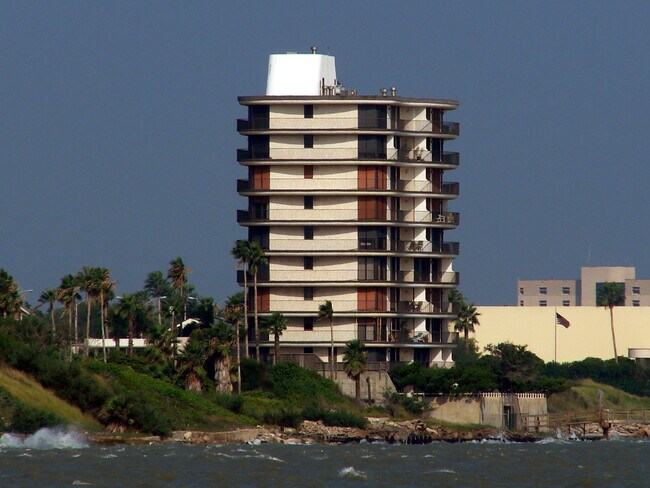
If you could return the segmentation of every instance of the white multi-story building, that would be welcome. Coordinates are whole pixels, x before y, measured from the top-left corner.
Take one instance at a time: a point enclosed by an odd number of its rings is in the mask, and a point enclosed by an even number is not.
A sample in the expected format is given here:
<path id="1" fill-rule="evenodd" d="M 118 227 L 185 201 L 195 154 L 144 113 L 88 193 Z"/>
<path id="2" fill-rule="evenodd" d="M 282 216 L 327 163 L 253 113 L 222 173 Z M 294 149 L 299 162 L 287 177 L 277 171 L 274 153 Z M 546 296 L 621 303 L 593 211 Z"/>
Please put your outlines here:
<path id="1" fill-rule="evenodd" d="M 259 270 L 258 306 L 261 318 L 279 310 L 288 320 L 288 328 L 281 337 L 281 354 L 309 356 L 326 364 L 330 342 L 330 322 L 317 320 L 319 305 L 330 299 L 333 307 L 333 329 L 337 360 L 341 362 L 346 341 L 359 338 L 367 347 L 370 361 L 384 363 L 418 360 L 430 365 L 450 365 L 454 336 L 452 325 L 456 310 L 447 301 L 448 292 L 458 284 L 458 275 L 451 266 L 460 249 L 458 243 L 445 241 L 445 233 L 459 226 L 459 214 L 449 211 L 448 202 L 458 196 L 459 184 L 445 181 L 443 175 L 459 165 L 459 153 L 446 151 L 447 145 L 459 135 L 459 124 L 445 121 L 445 113 L 458 107 L 458 101 L 399 97 L 395 89 L 381 90 L 380 96 L 361 96 L 337 83 L 334 57 L 318 54 L 314 47 L 311 54 L 283 54 L 270 56 L 266 96 L 240 96 L 239 103 L 248 108 L 248 119 L 238 120 L 238 132 L 247 138 L 248 147 L 238 151 L 238 161 L 248 169 L 248 180 L 238 180 L 237 191 L 248 199 L 248 208 L 238 212 L 238 222 L 248 229 L 248 239 L 260 242 L 269 261 L 268 268 Z M 272 338 L 264 337 L 262 346 L 267 355 L 273 353 Z"/>
<path id="2" fill-rule="evenodd" d="M 636 271 L 634 267 L 623 267 L 604 266 L 600 267 L 582 267 L 580 279 L 518 280 L 517 284 L 518 290 L 517 294 L 519 306 L 596 306 L 598 295 L 604 283 L 611 282 L 617 283 L 623 288 L 625 298 L 619 305 L 632 306 L 637 307 L 650 305 L 650 280 L 636 278 Z"/>

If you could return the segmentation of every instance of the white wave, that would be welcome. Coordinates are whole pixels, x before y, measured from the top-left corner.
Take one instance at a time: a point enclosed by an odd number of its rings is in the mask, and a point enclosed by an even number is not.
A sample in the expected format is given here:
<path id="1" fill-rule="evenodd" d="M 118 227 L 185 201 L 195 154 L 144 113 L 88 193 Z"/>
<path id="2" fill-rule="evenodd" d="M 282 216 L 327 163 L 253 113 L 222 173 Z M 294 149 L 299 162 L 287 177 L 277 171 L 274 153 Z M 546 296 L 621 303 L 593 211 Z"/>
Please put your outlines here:
<path id="1" fill-rule="evenodd" d="M 439 473 L 447 473 L 456 474 L 455 470 L 442 468 L 434 471 L 434 472 Z"/>
<path id="2" fill-rule="evenodd" d="M 54 429 L 48 428 L 44 428 L 31 435 L 25 437 L 13 434 L 3 434 L 0 438 L 0 447 L 22 449 L 26 448 L 31 449 L 47 450 L 52 449 L 82 449 L 88 447 L 88 442 L 83 434 L 75 430 L 58 428 Z"/>
<path id="3" fill-rule="evenodd" d="M 342 468 L 339 472 L 339 476 L 342 477 L 355 478 L 359 478 L 366 479 L 366 474 L 362 471 L 354 469 L 356 468 L 350 467 L 344 467 L 346 468 Z"/>

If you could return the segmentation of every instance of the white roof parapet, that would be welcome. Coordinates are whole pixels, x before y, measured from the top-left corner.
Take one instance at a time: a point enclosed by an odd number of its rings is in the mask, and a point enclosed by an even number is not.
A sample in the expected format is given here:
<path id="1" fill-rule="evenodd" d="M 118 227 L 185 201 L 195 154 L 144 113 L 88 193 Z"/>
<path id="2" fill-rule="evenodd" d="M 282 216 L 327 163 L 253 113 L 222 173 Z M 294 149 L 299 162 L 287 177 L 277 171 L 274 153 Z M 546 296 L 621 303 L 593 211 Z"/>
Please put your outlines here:
<path id="1" fill-rule="evenodd" d="M 269 56 L 269 61 L 266 96 L 320 96 L 322 92 L 322 86 L 337 86 L 335 60 L 333 56 L 317 54 L 275 54 Z"/>

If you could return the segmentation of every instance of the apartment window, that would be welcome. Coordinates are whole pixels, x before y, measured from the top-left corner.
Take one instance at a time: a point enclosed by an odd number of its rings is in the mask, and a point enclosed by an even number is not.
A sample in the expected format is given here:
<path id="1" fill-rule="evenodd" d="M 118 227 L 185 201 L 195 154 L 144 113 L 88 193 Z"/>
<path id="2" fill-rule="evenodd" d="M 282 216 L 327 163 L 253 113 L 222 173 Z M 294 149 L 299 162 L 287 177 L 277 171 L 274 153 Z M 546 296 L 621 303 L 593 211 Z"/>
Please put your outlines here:
<path id="1" fill-rule="evenodd" d="M 270 188 L 270 170 L 269 166 L 253 166 L 249 168 L 249 180 L 250 188 L 254 190 L 261 190 Z"/>
<path id="2" fill-rule="evenodd" d="M 308 165 L 304 166 L 304 178 L 307 179 L 313 179 L 314 171 L 314 167 L 311 165 Z"/>
<path id="3" fill-rule="evenodd" d="M 269 235 L 270 231 L 268 226 L 256 226 L 248 228 L 248 241 L 255 241 L 259 243 L 263 250 L 269 250 Z"/>
<path id="4" fill-rule="evenodd" d="M 563 300 L 562 303 L 563 306 L 570 306 L 570 300 Z"/>
<path id="5" fill-rule="evenodd" d="M 359 250 L 385 250 L 386 246 L 387 232 L 386 227 L 365 226 L 359 228 L 358 232 L 359 246 Z"/>
<path id="6" fill-rule="evenodd" d="M 377 310 L 381 311 L 386 310 L 386 288 L 360 288 L 358 290 L 358 309 L 363 311 L 372 310 Z"/>
<path id="7" fill-rule="evenodd" d="M 314 136 L 310 134 L 305 134 L 304 137 L 304 148 L 313 148 L 314 140 Z"/>
<path id="8" fill-rule="evenodd" d="M 632 289 L 632 293 L 635 294 L 640 294 L 640 287 L 638 286 L 633 286 Z"/>
<path id="9" fill-rule="evenodd" d="M 375 341 L 378 340 L 378 322 L 376 318 L 358 318 L 357 321 L 357 335 L 359 340 L 363 342 Z"/>
<path id="10" fill-rule="evenodd" d="M 313 270 L 313 257 L 304 257 L 304 269 L 307 270 Z"/>
<path id="11" fill-rule="evenodd" d="M 382 281 L 386 279 L 386 257 L 363 257 L 358 259 L 358 279 L 363 281 L 364 280 L 368 281 L 377 280 Z"/>
<path id="12" fill-rule="evenodd" d="M 314 110 L 314 106 L 312 105 L 305 105 L 304 108 L 304 118 L 313 118 Z"/>
<path id="13" fill-rule="evenodd" d="M 269 158 L 269 136 L 249 136 L 248 141 L 248 148 L 250 155 L 252 159 L 264 159 Z"/>
<path id="14" fill-rule="evenodd" d="M 524 306 L 524 300 L 520 300 L 519 303 L 520 306 Z"/>
<path id="15" fill-rule="evenodd" d="M 304 199 L 304 209 L 313 209 L 314 201 L 314 197 L 312 196 L 305 196 Z"/>
<path id="16" fill-rule="evenodd" d="M 358 110 L 358 124 L 359 128 L 385 129 L 387 125 L 387 105 L 359 105 Z"/>
<path id="17" fill-rule="evenodd" d="M 251 219 L 256 220 L 268 220 L 269 216 L 269 201 L 268 197 L 257 197 L 249 199 L 249 211 Z"/>
<path id="18" fill-rule="evenodd" d="M 370 197 L 358 197 L 358 218 L 361 220 L 386 220 L 387 208 L 386 197 L 381 197 L 374 196 Z"/>
<path id="19" fill-rule="evenodd" d="M 304 331 L 313 331 L 314 321 L 314 319 L 310 317 L 308 318 L 304 318 L 303 321 L 303 327 Z"/>
<path id="20" fill-rule="evenodd" d="M 304 290 L 304 300 L 313 300 L 314 294 L 314 288 L 312 287 L 305 287 Z"/>
<path id="21" fill-rule="evenodd" d="M 251 129 L 269 129 L 269 121 L 270 107 L 267 105 L 255 105 L 248 107 L 248 114 L 250 126 Z"/>
<path id="22" fill-rule="evenodd" d="M 539 306 L 543 307 L 547 306 L 547 300 L 540 300 L 539 302 Z"/>
<path id="23" fill-rule="evenodd" d="M 519 288 L 519 293 L 520 295 L 524 295 L 524 288 L 522 287 Z"/>
<path id="24" fill-rule="evenodd" d="M 363 159 L 386 159 L 386 136 L 360 135 L 358 138 L 358 158 Z"/>
<path id="25" fill-rule="evenodd" d="M 379 166 L 359 166 L 358 171 L 358 189 L 387 189 L 387 168 Z"/>
<path id="26" fill-rule="evenodd" d="M 639 307 L 640 305 L 640 300 L 637 299 L 632 301 L 632 305 L 635 307 Z"/>
<path id="27" fill-rule="evenodd" d="M 304 229 L 304 239 L 307 240 L 313 240 L 314 236 L 314 227 L 312 226 L 305 226 Z"/>
<path id="28" fill-rule="evenodd" d="M 547 293 L 547 287 L 539 287 L 539 294 L 544 295 L 548 294 Z"/>
<path id="29" fill-rule="evenodd" d="M 569 295 L 570 293 L 570 287 L 562 287 L 562 294 L 565 295 Z"/>
<path id="30" fill-rule="evenodd" d="M 304 354 L 313 354 L 314 350 L 314 348 L 312 347 L 304 347 L 303 350 Z"/>

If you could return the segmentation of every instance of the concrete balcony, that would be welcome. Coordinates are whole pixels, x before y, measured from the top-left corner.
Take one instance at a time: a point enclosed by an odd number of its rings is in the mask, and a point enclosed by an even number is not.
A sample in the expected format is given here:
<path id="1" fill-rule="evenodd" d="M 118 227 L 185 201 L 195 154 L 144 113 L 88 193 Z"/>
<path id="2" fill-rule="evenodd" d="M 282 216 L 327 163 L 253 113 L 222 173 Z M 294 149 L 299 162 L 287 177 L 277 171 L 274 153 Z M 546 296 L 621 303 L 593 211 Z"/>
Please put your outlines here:
<path id="1" fill-rule="evenodd" d="M 428 120 L 405 120 L 399 119 L 397 123 L 397 128 L 399 131 L 416 132 L 421 132 L 445 135 L 458 136 L 460 131 L 460 124 L 455 122 L 441 122 L 437 121 L 433 122 Z"/>
<path id="2" fill-rule="evenodd" d="M 458 213 L 452 212 L 433 213 L 425 210 L 405 210 L 394 212 L 394 218 L 390 220 L 397 222 L 416 223 L 425 223 L 438 224 L 442 226 L 451 226 L 455 227 L 459 225 L 460 218 Z"/>
<path id="3" fill-rule="evenodd" d="M 271 239 L 266 251 L 273 252 L 301 253 L 299 252 L 324 254 L 331 253 L 348 253 L 352 254 L 363 253 L 374 253 L 380 255 L 395 253 L 404 253 L 433 254 L 447 256 L 457 256 L 459 252 L 459 242 L 435 242 L 410 240 L 398 241 L 391 241 L 387 239 L 332 239 L 315 239 L 311 240 L 297 239 Z"/>
<path id="4" fill-rule="evenodd" d="M 434 242 L 424 241 L 408 240 L 406 241 L 399 241 L 397 244 L 397 251 L 401 252 L 430 253 L 453 256 L 457 256 L 459 253 L 459 242 Z"/>
<path id="5" fill-rule="evenodd" d="M 423 273 L 417 272 L 413 270 L 409 271 L 401 271 L 397 272 L 397 281 L 403 283 L 412 283 L 426 285 L 430 285 L 453 286 L 459 283 L 459 272 L 446 272 L 437 274 Z"/>

